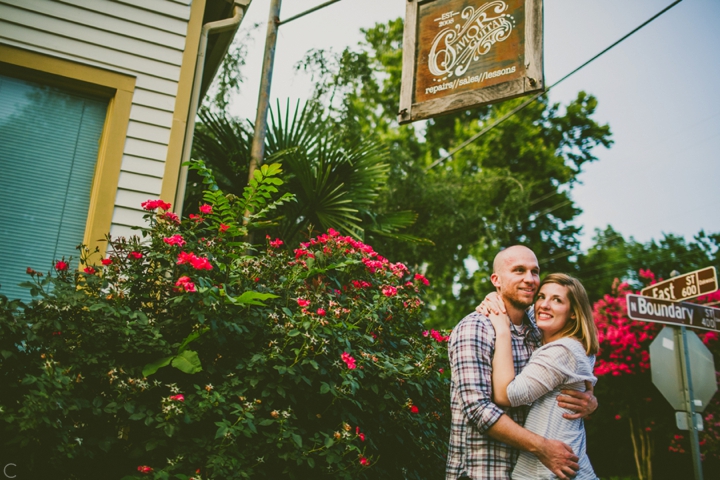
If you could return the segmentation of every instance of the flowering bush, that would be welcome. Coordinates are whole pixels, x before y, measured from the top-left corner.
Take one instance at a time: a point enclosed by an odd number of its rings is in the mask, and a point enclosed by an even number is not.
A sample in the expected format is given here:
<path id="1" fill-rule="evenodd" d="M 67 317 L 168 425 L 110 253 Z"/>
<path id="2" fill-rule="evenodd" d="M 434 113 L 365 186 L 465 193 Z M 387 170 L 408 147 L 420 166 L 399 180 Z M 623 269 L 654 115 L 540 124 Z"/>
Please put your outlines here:
<path id="1" fill-rule="evenodd" d="M 83 270 L 71 272 L 62 258 L 47 276 L 28 268 L 34 300 L 28 304 L 0 297 L 0 373 L 3 383 L 0 399 L 3 457 L 29 470 L 33 478 L 219 478 L 344 478 L 363 479 L 436 478 L 443 475 L 449 424 L 446 337 L 438 332 L 424 336 L 421 290 L 428 279 L 381 257 L 369 246 L 332 230 L 290 251 L 280 239 L 269 239 L 265 248 L 255 250 L 241 239 L 275 204 L 266 202 L 277 182 L 278 166 L 264 166 L 241 198 L 221 194 L 205 171 L 210 187 L 198 214 L 182 220 L 168 210 L 170 205 L 156 199 L 143 203 L 151 227 L 141 230 L 142 237 L 109 239 L 109 255 L 82 253 Z"/>
<path id="2" fill-rule="evenodd" d="M 612 288 L 612 293 L 606 295 L 594 304 L 594 318 L 598 331 L 600 346 L 594 372 L 598 379 L 596 394 L 602 407 L 595 416 L 600 418 L 587 423 L 589 432 L 589 445 L 598 442 L 598 451 L 611 457 L 617 454 L 610 446 L 616 444 L 626 448 L 617 439 L 618 434 L 627 435 L 628 429 L 638 474 L 641 479 L 652 478 L 652 466 L 656 449 L 681 453 L 690 452 L 684 433 L 676 429 L 673 409 L 654 385 L 651 379 L 649 346 L 664 326 L 657 323 L 634 321 L 627 317 L 626 293 L 634 293 L 628 284 L 616 280 Z M 716 398 L 704 412 L 706 430 L 700 434 L 702 453 L 715 459 L 720 459 L 719 423 L 715 420 L 720 414 L 720 402 Z M 718 358 L 718 338 L 717 333 L 697 330 L 697 334 Z M 640 270 L 639 276 L 655 284 L 655 275 L 650 270 Z M 720 294 L 697 298 L 696 303 L 712 302 L 715 296 L 720 300 Z"/>

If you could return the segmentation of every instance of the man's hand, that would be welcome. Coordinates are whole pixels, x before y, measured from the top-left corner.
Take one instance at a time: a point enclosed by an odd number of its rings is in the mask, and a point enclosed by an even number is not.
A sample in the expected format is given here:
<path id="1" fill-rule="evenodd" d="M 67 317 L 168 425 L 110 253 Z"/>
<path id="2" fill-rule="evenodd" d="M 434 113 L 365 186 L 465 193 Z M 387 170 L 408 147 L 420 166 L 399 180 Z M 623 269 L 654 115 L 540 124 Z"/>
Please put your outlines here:
<path id="1" fill-rule="evenodd" d="M 562 480 L 567 480 L 575 477 L 579 469 L 578 458 L 573 452 L 570 446 L 557 440 L 545 439 L 537 450 L 532 452 L 546 467 Z"/>
<path id="2" fill-rule="evenodd" d="M 500 296 L 495 292 L 490 292 L 485 298 L 476 308 L 475 311 L 481 314 L 487 316 L 492 313 L 497 315 L 506 314 L 507 312 L 504 304 Z"/>
<path id="3" fill-rule="evenodd" d="M 597 398 L 595 397 L 592 383 L 585 380 L 586 391 L 582 392 L 574 390 L 561 390 L 562 395 L 557 397 L 559 407 L 568 409 L 577 413 L 571 414 L 567 413 L 563 414 L 564 418 L 572 420 L 582 418 L 586 418 L 596 410 L 598 406 Z"/>

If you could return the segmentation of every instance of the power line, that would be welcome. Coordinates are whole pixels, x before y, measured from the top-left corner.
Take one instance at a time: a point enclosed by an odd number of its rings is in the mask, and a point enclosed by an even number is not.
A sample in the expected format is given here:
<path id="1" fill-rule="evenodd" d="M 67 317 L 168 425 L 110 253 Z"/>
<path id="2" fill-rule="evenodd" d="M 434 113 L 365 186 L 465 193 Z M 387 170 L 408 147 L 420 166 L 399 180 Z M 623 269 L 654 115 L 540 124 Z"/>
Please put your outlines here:
<path id="1" fill-rule="evenodd" d="M 436 160 L 425 169 L 426 172 L 435 166 L 439 164 L 467 146 L 529 105 L 548 92 L 553 88 L 622 42 L 682 1 L 683 0 L 677 0 L 672 3 L 609 46 L 573 70 L 551 85 L 543 91 L 533 96 L 482 130 L 465 141 L 445 155 Z"/>

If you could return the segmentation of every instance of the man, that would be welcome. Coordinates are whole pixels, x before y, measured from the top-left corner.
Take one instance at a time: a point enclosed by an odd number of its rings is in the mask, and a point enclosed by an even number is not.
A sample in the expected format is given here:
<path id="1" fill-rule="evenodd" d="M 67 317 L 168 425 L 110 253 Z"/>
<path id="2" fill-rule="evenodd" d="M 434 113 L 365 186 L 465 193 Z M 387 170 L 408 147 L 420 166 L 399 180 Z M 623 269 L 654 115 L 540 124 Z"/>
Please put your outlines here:
<path id="1" fill-rule="evenodd" d="M 546 439 L 522 428 L 529 406 L 523 406 L 504 410 L 492 403 L 491 371 L 495 334 L 490 320 L 476 311 L 460 321 L 451 334 L 448 346 L 452 372 L 451 389 L 452 424 L 445 480 L 483 480 L 508 479 L 521 449 L 536 455 L 543 464 L 561 479 L 570 479 L 578 469 L 578 459 L 568 445 L 556 440 Z M 494 260 L 491 279 L 511 321 L 513 355 L 517 374 L 526 365 L 534 349 L 540 346 L 541 337 L 529 308 L 532 304 L 539 285 L 539 266 L 535 254 L 525 246 L 514 246 L 501 251 Z M 577 413 L 563 415 L 567 418 L 585 417 L 598 407 L 590 385 L 586 392 L 563 391 L 564 396 L 558 397 L 559 405 Z"/>

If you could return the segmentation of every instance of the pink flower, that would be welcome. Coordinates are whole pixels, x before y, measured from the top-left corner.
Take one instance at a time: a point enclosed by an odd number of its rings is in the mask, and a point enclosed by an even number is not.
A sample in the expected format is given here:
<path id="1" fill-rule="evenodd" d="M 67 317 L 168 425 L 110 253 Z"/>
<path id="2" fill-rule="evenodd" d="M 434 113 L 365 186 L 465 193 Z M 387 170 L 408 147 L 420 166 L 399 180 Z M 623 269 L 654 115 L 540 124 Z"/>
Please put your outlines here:
<path id="1" fill-rule="evenodd" d="M 620 420 L 622 418 L 621 415 L 618 414 L 614 416 L 615 420 Z"/>
<path id="2" fill-rule="evenodd" d="M 180 247 L 185 246 L 186 242 L 182 236 L 178 234 L 177 234 L 170 237 L 163 238 L 163 240 L 166 244 L 171 245 L 176 245 Z"/>
<path id="3" fill-rule="evenodd" d="M 159 200 L 149 200 L 141 204 L 142 208 L 148 211 L 152 211 L 160 208 L 164 210 L 168 210 L 171 208 L 171 204 L 158 199 Z"/>
<path id="4" fill-rule="evenodd" d="M 397 295 L 397 288 L 393 286 L 386 286 L 382 287 L 382 292 L 384 296 L 391 297 Z"/>
<path id="5" fill-rule="evenodd" d="M 84 268 L 84 272 L 90 275 L 92 275 L 96 273 L 96 270 L 91 266 L 89 266 Z"/>
<path id="6" fill-rule="evenodd" d="M 204 204 L 199 207 L 199 211 L 204 214 L 212 214 L 213 209 L 211 205 L 207 204 Z"/>
<path id="7" fill-rule="evenodd" d="M 128 254 L 128 258 L 138 260 L 142 258 L 142 253 L 135 251 L 133 251 Z"/>
<path id="8" fill-rule="evenodd" d="M 444 370 L 443 368 L 439 368 L 438 371 L 438 372 L 442 374 L 443 372 L 444 374 Z"/>
<path id="9" fill-rule="evenodd" d="M 180 224 L 180 220 L 177 214 L 176 214 L 172 212 L 166 212 L 160 217 L 171 222 L 178 224 Z"/>
<path id="10" fill-rule="evenodd" d="M 204 221 L 204 219 L 202 216 L 193 214 L 191 214 L 190 213 L 189 218 L 197 223 Z"/>
<path id="11" fill-rule="evenodd" d="M 148 466 L 138 466 L 137 469 L 140 473 L 147 474 L 153 472 L 153 468 L 152 468 Z"/>
<path id="12" fill-rule="evenodd" d="M 368 466 L 369 464 L 369 462 L 366 457 L 361 457 L 359 460 L 360 464 L 364 466 Z"/>
<path id="13" fill-rule="evenodd" d="M 341 356 L 342 361 L 346 363 L 348 369 L 352 369 L 351 370 L 356 368 L 356 360 L 346 352 L 344 352 Z"/>
<path id="14" fill-rule="evenodd" d="M 208 270 L 212 270 L 213 267 L 207 259 L 203 257 L 198 257 L 193 253 L 181 252 L 178 257 L 177 264 L 190 264 L 196 269 L 201 270 L 203 269 Z"/>
<path id="15" fill-rule="evenodd" d="M 114 261 L 110 258 L 104 258 L 106 259 L 102 259 L 101 264 L 105 266 L 111 265 L 113 262 Z"/>
<path id="16" fill-rule="evenodd" d="M 69 267 L 69 265 L 67 262 L 60 260 L 61 261 L 57 261 L 55 265 L 55 269 L 58 271 L 67 271 Z"/>
<path id="17" fill-rule="evenodd" d="M 279 248 L 284 242 L 278 238 L 277 238 L 273 241 L 269 242 L 270 246 L 274 248 Z"/>
<path id="18" fill-rule="evenodd" d="M 364 433 L 359 433 L 358 435 L 360 439 L 360 440 L 364 442 L 365 441 L 365 437 Z"/>
<path id="19" fill-rule="evenodd" d="M 424 276 L 420 274 L 415 274 L 414 279 L 417 280 L 418 280 L 426 286 L 429 286 L 429 282 L 427 278 Z"/>
<path id="20" fill-rule="evenodd" d="M 182 402 L 184 402 L 184 395 L 182 394 L 176 394 L 178 395 L 169 396 L 170 400 Z"/>
<path id="21" fill-rule="evenodd" d="M 195 285 L 188 276 L 181 276 L 175 284 L 177 290 L 182 289 L 187 292 L 195 292 L 196 290 Z"/>
<path id="22" fill-rule="evenodd" d="M 222 233 L 226 232 L 229 228 L 229 225 L 224 225 L 226 224 L 221 223 L 219 227 L 219 231 Z"/>
<path id="23" fill-rule="evenodd" d="M 410 412 L 414 414 L 418 414 L 419 412 L 419 408 L 417 406 L 413 405 L 410 408 Z"/>
<path id="24" fill-rule="evenodd" d="M 299 298 L 298 297 L 297 302 L 300 307 L 306 307 L 310 305 L 310 302 L 311 301 Z"/>
<path id="25" fill-rule="evenodd" d="M 316 313 L 321 316 L 325 316 L 326 314 L 326 313 L 325 309 L 321 308 L 318 308 Z"/>

